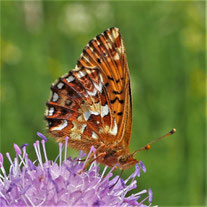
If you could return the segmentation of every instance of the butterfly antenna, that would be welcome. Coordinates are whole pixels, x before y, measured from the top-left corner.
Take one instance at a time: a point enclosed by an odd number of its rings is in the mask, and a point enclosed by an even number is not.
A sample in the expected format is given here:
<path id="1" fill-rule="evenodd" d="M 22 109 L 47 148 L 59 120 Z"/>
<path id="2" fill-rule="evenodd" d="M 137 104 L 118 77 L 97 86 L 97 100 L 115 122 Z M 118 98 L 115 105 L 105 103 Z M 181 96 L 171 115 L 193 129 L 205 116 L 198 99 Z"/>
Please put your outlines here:
<path id="1" fill-rule="evenodd" d="M 157 139 L 152 141 L 143 147 L 139 149 L 132 153 L 132 156 L 138 152 L 144 150 L 149 150 L 150 149 L 152 144 L 160 140 L 173 134 L 177 131 L 176 130 L 174 127 L 171 131 Z"/>

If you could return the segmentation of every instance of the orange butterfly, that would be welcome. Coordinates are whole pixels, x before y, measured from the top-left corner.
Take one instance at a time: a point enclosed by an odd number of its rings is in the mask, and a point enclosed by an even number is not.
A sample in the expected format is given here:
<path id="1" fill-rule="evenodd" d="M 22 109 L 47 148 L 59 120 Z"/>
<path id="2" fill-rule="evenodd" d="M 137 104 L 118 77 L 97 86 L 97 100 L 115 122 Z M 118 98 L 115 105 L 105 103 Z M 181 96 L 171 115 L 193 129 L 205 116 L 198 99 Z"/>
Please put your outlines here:
<path id="1" fill-rule="evenodd" d="M 111 28 L 92 39 L 84 49 L 79 59 L 75 68 L 55 82 L 51 87 L 52 93 L 50 100 L 47 103 L 47 109 L 45 117 L 48 123 L 49 133 L 54 136 L 57 142 L 64 142 L 66 136 L 69 136 L 69 146 L 88 153 L 93 145 L 96 149 L 95 153 L 97 161 L 111 167 L 116 165 L 123 170 L 137 163 L 137 160 L 133 157 L 134 153 L 130 154 L 129 149 L 129 144 L 131 135 L 132 117 L 132 102 L 130 80 L 129 72 L 125 49 L 122 37 L 118 28 Z M 148 144 L 144 149 L 150 148 Z"/>

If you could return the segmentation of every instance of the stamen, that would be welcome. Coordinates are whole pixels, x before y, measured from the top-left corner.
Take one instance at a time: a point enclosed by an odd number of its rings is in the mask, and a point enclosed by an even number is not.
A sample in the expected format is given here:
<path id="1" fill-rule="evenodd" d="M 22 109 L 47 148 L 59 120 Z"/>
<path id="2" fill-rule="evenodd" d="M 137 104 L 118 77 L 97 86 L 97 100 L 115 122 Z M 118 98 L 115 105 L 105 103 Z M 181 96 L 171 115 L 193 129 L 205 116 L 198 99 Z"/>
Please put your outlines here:
<path id="1" fill-rule="evenodd" d="M 46 153 L 45 140 L 44 139 L 42 140 L 41 141 L 43 149 L 44 156 L 47 164 L 48 162 L 47 153 Z"/>
<path id="2" fill-rule="evenodd" d="M 3 179 L 4 178 L 8 179 L 6 173 L 6 172 L 3 165 L 4 159 L 3 161 L 3 156 L 0 152 L 0 167 L 3 174 L 3 177 L 0 173 L 1 178 Z M 0 179 L 0 181 L 1 181 L 1 180 Z M 3 184 L 3 183 L 2 182 L 2 184 Z"/>
<path id="3" fill-rule="evenodd" d="M 148 198 L 149 200 L 149 196 L 148 196 L 142 200 L 139 204 L 142 206 L 141 204 L 143 204 Z"/>
<path id="4" fill-rule="evenodd" d="M 14 145 L 13 145 L 16 153 L 17 155 L 21 155 L 21 150 L 18 145 L 14 143 Z"/>
<path id="5" fill-rule="evenodd" d="M 20 147 L 23 151 L 23 158 L 25 158 L 26 151 L 26 147 L 29 145 L 26 143 L 24 144 Z"/>
<path id="6" fill-rule="evenodd" d="M 59 165 L 61 168 L 62 158 L 62 143 L 59 143 L 59 156 L 60 154 L 59 159 Z"/>
<path id="7" fill-rule="evenodd" d="M 86 156 L 86 152 L 85 154 L 81 149 L 79 156 L 81 158 L 85 156 Z"/>
<path id="8" fill-rule="evenodd" d="M 52 178 L 52 176 L 50 172 L 50 168 L 48 168 L 48 178 L 52 183 L 54 186 L 57 193 L 59 192 L 57 184 Z"/>
<path id="9" fill-rule="evenodd" d="M 133 195 L 137 196 L 147 193 L 147 190 L 143 190 L 139 192 Z"/>
<path id="10" fill-rule="evenodd" d="M 104 178 L 102 181 L 103 182 L 113 176 L 113 173 L 112 173 L 117 166 L 117 165 L 118 164 L 114 165 L 108 173 Z M 110 186 L 109 185 L 109 187 L 110 187 Z"/>
<path id="11" fill-rule="evenodd" d="M 0 152 L 0 169 L 3 165 L 3 156 Z"/>
<path id="12" fill-rule="evenodd" d="M 27 199 L 25 197 L 27 196 L 23 196 L 23 199 L 26 205 L 24 206 L 30 206 L 28 203 Z M 33 207 L 35 206 L 30 205 Z"/>
<path id="13" fill-rule="evenodd" d="M 31 206 L 34 207 L 36 206 L 34 204 L 27 194 L 24 195 L 30 203 Z"/>
<path id="14" fill-rule="evenodd" d="M 37 151 L 42 162 L 40 147 L 40 144 L 38 143 L 40 143 L 37 139 L 36 143 Z"/>
<path id="15" fill-rule="evenodd" d="M 152 189 L 150 189 L 148 190 L 149 196 L 149 203 L 152 203 L 153 195 Z"/>
<path id="16" fill-rule="evenodd" d="M 24 149 L 29 145 L 26 143 L 24 144 L 19 148 Z"/>
<path id="17" fill-rule="evenodd" d="M 108 167 L 109 166 L 105 166 L 102 172 L 101 176 L 99 180 L 95 186 L 96 188 L 98 185 L 102 180 L 102 178 L 103 178 L 106 171 Z"/>
<path id="18" fill-rule="evenodd" d="M 14 173 L 14 177 L 16 177 L 19 171 L 18 159 L 16 156 L 14 159 L 14 169 L 13 167 Z"/>
<path id="19" fill-rule="evenodd" d="M 7 201 L 7 199 L 4 194 L 0 191 L 0 196 L 3 198 L 5 198 L 3 199 Z"/>
<path id="20" fill-rule="evenodd" d="M 136 168 L 135 172 L 135 176 L 141 177 L 140 176 L 140 168 L 138 164 L 136 164 L 135 167 Z"/>
<path id="21" fill-rule="evenodd" d="M 65 150 L 64 161 L 66 161 L 67 157 L 67 150 L 69 137 L 67 135 L 65 138 Z"/>
<path id="22" fill-rule="evenodd" d="M 9 152 L 7 152 L 6 155 L 9 161 L 12 166 L 13 168 L 14 166 L 14 165 L 10 156 Z"/>
<path id="23" fill-rule="evenodd" d="M 80 149 L 79 157 L 82 157 L 83 155 L 83 151 L 81 150 Z"/>
<path id="24" fill-rule="evenodd" d="M 108 167 L 109 166 L 105 166 L 100 178 L 100 181 L 102 179 Z"/>
<path id="25" fill-rule="evenodd" d="M 42 133 L 38 132 L 37 131 L 37 135 L 44 140 L 46 141 L 44 142 L 48 142 L 48 140 Z"/>
<path id="26" fill-rule="evenodd" d="M 96 161 L 96 154 L 94 154 L 94 158 L 91 163 L 89 169 L 90 172 L 92 168 L 95 167 L 96 167 L 97 162 Z"/>
<path id="27" fill-rule="evenodd" d="M 124 181 L 121 177 L 120 180 L 123 188 L 127 187 L 126 186 Z"/>
<path id="28" fill-rule="evenodd" d="M 39 206 L 45 206 L 43 205 L 47 198 L 47 196 L 44 196 L 44 197 L 41 203 L 39 203 Z"/>
<path id="29" fill-rule="evenodd" d="M 42 160 L 39 153 L 38 148 L 38 146 L 39 142 L 37 141 L 33 144 L 36 154 L 37 157 L 41 167 L 43 168 L 43 165 Z"/>
<path id="30" fill-rule="evenodd" d="M 20 154 L 19 157 L 21 161 L 19 164 L 19 168 L 22 164 L 25 165 L 25 162 L 22 156 Z M 24 157 L 24 154 L 23 155 Z"/>
<path id="31" fill-rule="evenodd" d="M 25 167 L 28 168 L 29 167 L 28 162 L 28 154 L 26 152 L 24 156 L 25 162 Z"/>
<path id="32" fill-rule="evenodd" d="M 30 185 L 26 186 L 20 193 L 20 195 L 21 195 L 25 194 L 27 190 L 32 186 Z"/>
<path id="33" fill-rule="evenodd" d="M 139 204 L 142 206 L 143 202 L 144 203 L 148 198 L 149 200 L 150 205 L 148 206 L 151 206 L 152 198 L 152 190 L 150 189 L 149 188 L 148 193 L 149 195 L 142 200 Z M 135 194 L 136 196 L 142 194 L 147 193 L 147 190 L 144 190 L 140 192 Z"/>
<path id="34" fill-rule="evenodd" d="M 36 167 L 30 159 L 28 157 L 27 162 L 28 166 L 30 170 L 35 170 L 36 168 Z"/>
<path id="35" fill-rule="evenodd" d="M 130 175 L 125 181 L 125 183 L 126 185 L 128 181 L 129 181 L 132 177 L 133 179 L 134 180 L 136 176 L 140 177 L 140 169 L 138 165 L 136 163 L 135 168 L 135 172 Z"/>
<path id="36" fill-rule="evenodd" d="M 134 188 L 136 188 L 136 186 L 137 182 L 134 178 L 128 186 L 126 184 L 125 192 L 129 191 Z"/>
<path id="37" fill-rule="evenodd" d="M 143 171 L 146 173 L 146 168 L 142 161 L 139 161 L 139 163 Z"/>
<path id="38" fill-rule="evenodd" d="M 97 150 L 93 147 L 95 146 L 91 146 L 91 148 L 84 163 L 83 168 L 83 170 L 92 152 L 95 152 Z"/>

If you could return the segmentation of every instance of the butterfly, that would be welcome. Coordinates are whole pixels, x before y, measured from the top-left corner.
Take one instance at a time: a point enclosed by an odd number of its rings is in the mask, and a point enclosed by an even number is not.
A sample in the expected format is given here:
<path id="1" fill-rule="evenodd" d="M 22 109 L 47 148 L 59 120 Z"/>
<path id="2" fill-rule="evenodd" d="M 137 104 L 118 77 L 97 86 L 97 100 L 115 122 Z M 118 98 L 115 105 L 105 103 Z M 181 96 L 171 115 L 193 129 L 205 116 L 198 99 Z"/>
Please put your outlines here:
<path id="1" fill-rule="evenodd" d="M 132 102 L 130 76 L 125 49 L 122 37 L 118 28 L 113 27 L 105 31 L 90 41 L 84 49 L 74 69 L 61 77 L 51 86 L 51 96 L 47 104 L 47 108 L 45 118 L 48 124 L 48 132 L 55 138 L 57 142 L 64 142 L 66 136 L 70 137 L 68 143 L 72 148 L 84 151 L 88 153 L 93 145 L 95 148 L 96 160 L 103 164 L 111 167 L 116 165 L 123 170 L 130 167 L 138 162 L 134 157 L 134 153 L 130 154 L 129 149 L 129 145 L 131 136 L 132 120 Z M 150 148 L 147 145 L 145 149 Z"/>

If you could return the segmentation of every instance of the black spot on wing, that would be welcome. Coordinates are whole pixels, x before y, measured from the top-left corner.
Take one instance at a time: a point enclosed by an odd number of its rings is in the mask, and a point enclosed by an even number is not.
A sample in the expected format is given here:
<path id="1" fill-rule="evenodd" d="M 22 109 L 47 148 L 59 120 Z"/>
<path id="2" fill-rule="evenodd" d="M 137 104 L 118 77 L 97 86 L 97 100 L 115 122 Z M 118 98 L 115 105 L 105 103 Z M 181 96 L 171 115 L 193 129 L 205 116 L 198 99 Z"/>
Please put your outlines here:
<path id="1" fill-rule="evenodd" d="M 107 81 L 105 84 L 105 86 L 106 88 L 109 84 Z"/>
<path id="2" fill-rule="evenodd" d="M 122 94 L 123 91 L 122 90 L 119 92 L 117 91 L 113 91 L 113 93 L 117 95 L 118 94 Z"/>
<path id="3" fill-rule="evenodd" d="M 112 100 L 111 101 L 112 105 L 113 104 L 117 101 L 122 104 L 124 103 L 124 100 L 121 100 L 117 97 Z"/>
<path id="4" fill-rule="evenodd" d="M 109 76 L 107 76 L 108 79 L 114 81 L 114 78 Z"/>
<path id="5" fill-rule="evenodd" d="M 109 76 L 107 76 L 108 79 L 117 83 L 118 83 L 122 80 L 124 80 L 124 78 L 119 79 L 115 80 L 113 77 Z"/>

